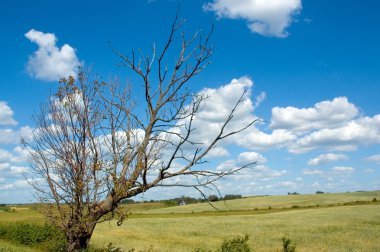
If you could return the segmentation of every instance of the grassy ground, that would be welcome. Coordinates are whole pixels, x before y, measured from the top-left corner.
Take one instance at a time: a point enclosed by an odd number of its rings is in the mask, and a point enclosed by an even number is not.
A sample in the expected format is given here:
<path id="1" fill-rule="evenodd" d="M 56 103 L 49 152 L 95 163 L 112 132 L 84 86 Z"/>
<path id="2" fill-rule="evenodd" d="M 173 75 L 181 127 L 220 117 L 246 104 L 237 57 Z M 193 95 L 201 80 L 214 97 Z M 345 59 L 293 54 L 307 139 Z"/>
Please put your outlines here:
<path id="1" fill-rule="evenodd" d="M 380 199 L 380 191 L 374 191 L 370 192 L 339 193 L 331 194 L 298 195 L 274 196 L 269 196 L 251 197 L 233 200 L 225 202 L 221 201 L 213 203 L 215 207 L 221 210 L 240 210 L 268 209 L 270 207 L 273 209 L 309 206 L 325 206 L 330 204 L 334 204 L 362 201 L 370 201 L 374 198 Z M 154 214 L 163 213 L 186 213 L 212 211 L 217 211 L 207 203 L 203 203 L 201 204 L 195 204 L 173 207 L 155 209 L 151 209 L 147 211 L 132 211 L 135 212 Z"/>
<path id="2" fill-rule="evenodd" d="M 153 248 L 153 251 L 191 251 L 196 248 L 209 249 L 216 249 L 225 238 L 248 234 L 250 238 L 249 243 L 254 251 L 281 251 L 282 243 L 282 237 L 286 237 L 296 242 L 298 251 L 380 251 L 380 244 L 377 239 L 380 235 L 380 202 L 371 202 L 374 197 L 380 200 L 380 191 L 371 192 L 313 195 L 299 195 L 255 197 L 229 201 L 226 206 L 223 202 L 217 202 L 215 206 L 228 212 L 217 212 L 211 207 L 206 204 L 198 204 L 166 208 L 156 205 L 135 205 L 128 210 L 133 213 L 122 226 L 118 227 L 115 222 L 105 222 L 98 225 L 93 236 L 92 243 L 95 247 L 106 247 L 110 242 L 126 251 L 133 248 L 137 251 Z M 7 212 L 0 212 L 0 224 L 18 221 L 32 223 L 44 223 L 44 219 L 38 212 L 15 207 L 15 211 Z M 4 241 L 0 240 L 0 251 L 37 251 L 22 247 L 18 247 Z M 348 202 L 356 202 L 355 205 L 347 205 Z M 273 209 L 268 210 L 269 206 Z"/>
<path id="3" fill-rule="evenodd" d="M 380 235 L 380 205 L 361 205 L 359 206 L 345 206 L 316 209 L 306 209 L 256 215 L 237 215 L 188 218 L 184 217 L 170 218 L 131 218 L 119 228 L 113 223 L 104 223 L 98 226 L 93 237 L 93 244 L 99 246 L 105 246 L 109 241 L 125 250 L 133 248 L 140 250 L 147 250 L 151 245 L 154 251 L 190 251 L 197 247 L 208 249 L 216 249 L 224 238 L 247 234 L 251 237 L 249 242 L 254 251 L 280 251 L 282 237 L 289 238 L 297 243 L 297 251 L 380 251 L 380 244 L 377 239 Z"/>

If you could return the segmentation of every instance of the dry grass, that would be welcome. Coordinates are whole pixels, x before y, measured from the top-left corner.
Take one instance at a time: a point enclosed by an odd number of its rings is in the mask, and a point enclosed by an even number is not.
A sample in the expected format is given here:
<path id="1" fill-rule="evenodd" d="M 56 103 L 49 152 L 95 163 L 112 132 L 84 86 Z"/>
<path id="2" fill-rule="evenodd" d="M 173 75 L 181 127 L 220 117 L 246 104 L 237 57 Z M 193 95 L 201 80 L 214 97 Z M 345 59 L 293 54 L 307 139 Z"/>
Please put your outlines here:
<path id="1" fill-rule="evenodd" d="M 380 201 L 380 191 L 370 192 L 315 195 L 300 195 L 257 197 L 228 201 L 227 206 L 222 202 L 217 202 L 217 207 L 230 212 L 217 213 L 207 204 L 198 204 L 156 209 L 164 205 L 147 203 L 127 206 L 133 213 L 129 219 L 119 228 L 114 222 L 106 222 L 98 225 L 93 236 L 92 243 L 95 247 L 106 247 L 110 242 L 126 251 L 133 248 L 144 251 L 152 247 L 154 251 L 191 251 L 196 248 L 211 249 L 216 249 L 224 239 L 237 235 L 249 234 L 250 238 L 249 242 L 254 251 L 281 251 L 282 237 L 286 237 L 296 242 L 298 251 L 380 251 L 380 244 L 377 239 L 380 235 L 380 203 L 349 206 L 342 206 L 342 202 L 369 201 L 376 197 Z M 18 222 L 39 223 L 44 223 L 45 219 L 37 212 L 26 206 L 16 207 L 14 212 L 0 212 L 0 223 Z M 0 252 L 7 251 L 37 251 L 23 247 L 19 247 L 0 240 Z M 251 210 L 256 208 L 267 209 L 270 205 L 273 210 Z M 316 206 L 320 207 L 308 208 L 300 206 Z M 296 205 L 300 208 L 291 208 Z M 287 208 L 286 212 L 281 208 Z"/>
<path id="2" fill-rule="evenodd" d="M 132 248 L 139 250 L 147 250 L 152 246 L 154 251 L 191 251 L 195 248 L 215 249 L 219 246 L 223 239 L 231 236 L 248 234 L 250 238 L 249 242 L 254 251 L 280 251 L 282 237 L 289 238 L 297 243 L 297 251 L 380 251 L 380 244 L 377 239 L 380 235 L 380 205 L 363 205 L 359 206 L 345 206 L 320 209 L 311 209 L 255 215 L 240 215 L 207 217 L 157 218 L 133 218 L 126 221 L 120 228 L 113 223 L 104 223 L 98 226 L 93 237 L 93 244 L 97 246 L 105 246 L 110 242 L 127 251 Z"/>
<path id="3" fill-rule="evenodd" d="M 374 198 L 380 199 L 380 191 L 372 191 L 370 192 L 338 193 L 332 194 L 296 195 L 276 196 L 269 196 L 251 197 L 233 200 L 225 202 L 221 201 L 213 203 L 218 210 L 246 210 L 263 209 L 267 209 L 270 207 L 273 209 L 290 208 L 294 206 L 325 206 L 331 204 L 335 204 L 359 201 L 370 201 Z M 207 203 L 202 203 L 200 204 L 194 204 L 181 206 L 156 209 L 145 211 L 135 211 L 135 212 L 152 214 L 165 213 L 190 213 L 194 212 L 217 211 Z"/>

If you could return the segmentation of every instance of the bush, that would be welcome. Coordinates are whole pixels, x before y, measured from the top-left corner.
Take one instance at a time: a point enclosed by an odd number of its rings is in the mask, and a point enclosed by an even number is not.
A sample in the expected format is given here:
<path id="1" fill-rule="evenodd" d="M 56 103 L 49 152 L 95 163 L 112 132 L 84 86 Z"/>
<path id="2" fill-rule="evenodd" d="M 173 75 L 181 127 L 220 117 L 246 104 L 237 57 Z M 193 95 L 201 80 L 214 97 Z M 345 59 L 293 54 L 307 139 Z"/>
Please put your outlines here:
<path id="1" fill-rule="evenodd" d="M 44 247 L 44 251 L 66 251 L 66 241 L 64 236 L 58 229 L 51 225 L 47 224 L 43 225 L 39 225 L 22 223 L 13 223 L 15 224 L 0 225 L 0 238 L 4 239 L 20 245 L 29 246 L 37 246 Z"/>
<path id="2" fill-rule="evenodd" d="M 213 202 L 215 202 L 219 200 L 219 198 L 215 195 L 209 195 L 208 197 L 208 201 Z"/>
<path id="3" fill-rule="evenodd" d="M 283 237 L 282 239 L 283 243 L 283 251 L 286 252 L 294 252 L 296 247 L 295 243 L 291 240 L 287 238 Z"/>
<path id="4" fill-rule="evenodd" d="M 248 243 L 249 237 L 248 235 L 243 236 L 245 237 L 237 236 L 229 240 L 226 240 L 223 242 L 219 251 L 222 252 L 249 252 L 251 251 L 250 247 Z"/>
<path id="5" fill-rule="evenodd" d="M 241 199 L 242 197 L 242 195 L 235 194 L 237 195 L 233 194 L 226 194 L 223 199 L 226 200 Z"/>

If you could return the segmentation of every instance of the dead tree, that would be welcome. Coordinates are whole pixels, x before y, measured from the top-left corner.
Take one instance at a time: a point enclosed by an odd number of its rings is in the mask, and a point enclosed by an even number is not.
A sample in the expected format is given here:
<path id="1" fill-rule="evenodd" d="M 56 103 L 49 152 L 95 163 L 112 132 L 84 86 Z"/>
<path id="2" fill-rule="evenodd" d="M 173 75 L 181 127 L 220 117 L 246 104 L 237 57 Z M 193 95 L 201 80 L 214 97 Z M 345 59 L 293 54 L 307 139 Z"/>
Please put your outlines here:
<path id="1" fill-rule="evenodd" d="M 250 127 L 255 121 L 231 131 L 227 127 L 233 119 L 235 111 L 244 100 L 245 92 L 236 102 L 213 140 L 207 144 L 194 142 L 191 137 L 194 132 L 193 122 L 207 96 L 195 95 L 185 89 L 185 84 L 207 67 L 212 51 L 209 40 L 211 31 L 205 38 L 197 34 L 189 39 L 179 33 L 183 22 L 176 18 L 172 25 L 168 38 L 159 54 L 154 47 L 150 57 L 137 56 L 133 50 L 129 57 L 114 50 L 121 60 L 121 65 L 129 68 L 142 79 L 143 89 L 141 98 L 134 99 L 134 90 L 129 86 L 121 85 L 116 81 L 90 80 L 90 74 L 81 69 L 77 78 L 61 79 L 57 94 L 52 96 L 35 117 L 36 128 L 32 141 L 23 143 L 30 153 L 30 160 L 33 177 L 30 181 L 35 189 L 36 195 L 44 207 L 43 213 L 65 233 L 68 243 L 68 251 L 73 251 L 87 247 L 97 223 L 113 218 L 121 200 L 132 197 L 158 186 L 179 186 L 192 187 L 201 192 L 202 188 L 214 184 L 214 182 L 251 164 L 231 170 L 221 171 L 200 169 L 197 165 L 203 162 L 207 153 L 220 141 Z M 173 41 L 180 41 L 180 49 L 171 68 L 166 64 L 169 52 L 173 47 Z M 190 185 L 179 182 L 172 183 L 171 178 L 180 176 L 191 176 L 193 181 Z"/>

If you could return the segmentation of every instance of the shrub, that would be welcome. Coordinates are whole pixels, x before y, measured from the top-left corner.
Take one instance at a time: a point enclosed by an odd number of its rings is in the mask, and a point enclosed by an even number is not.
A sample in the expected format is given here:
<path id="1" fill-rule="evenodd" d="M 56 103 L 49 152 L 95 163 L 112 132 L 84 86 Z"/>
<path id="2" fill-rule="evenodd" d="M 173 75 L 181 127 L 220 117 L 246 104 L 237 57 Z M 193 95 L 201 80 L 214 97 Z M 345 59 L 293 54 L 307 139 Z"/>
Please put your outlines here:
<path id="1" fill-rule="evenodd" d="M 377 198 L 375 198 L 377 197 L 373 198 L 372 202 L 377 202 Z"/>
<path id="2" fill-rule="evenodd" d="M 248 235 L 243 236 L 245 237 L 237 236 L 229 240 L 225 240 L 222 244 L 219 251 L 222 252 L 249 252 L 251 251 L 250 247 L 248 243 L 249 237 Z"/>
<path id="3" fill-rule="evenodd" d="M 283 251 L 286 252 L 294 252 L 296 247 L 295 243 L 291 240 L 287 238 L 283 237 L 282 239 L 283 243 Z"/>
<path id="4" fill-rule="evenodd" d="M 226 200 L 241 199 L 242 197 L 242 195 L 236 194 L 237 195 L 233 194 L 226 194 L 223 199 Z"/>
<path id="5" fill-rule="evenodd" d="M 20 245 L 33 246 L 37 246 L 44 247 L 44 251 L 66 251 L 66 241 L 64 235 L 57 229 L 53 226 L 48 224 L 43 225 L 39 225 L 22 223 L 13 223 L 15 224 L 0 225 L 0 238 L 4 239 Z"/>
<path id="6" fill-rule="evenodd" d="M 213 202 L 215 202 L 219 200 L 219 198 L 215 195 L 209 195 L 208 197 L 208 201 Z"/>

